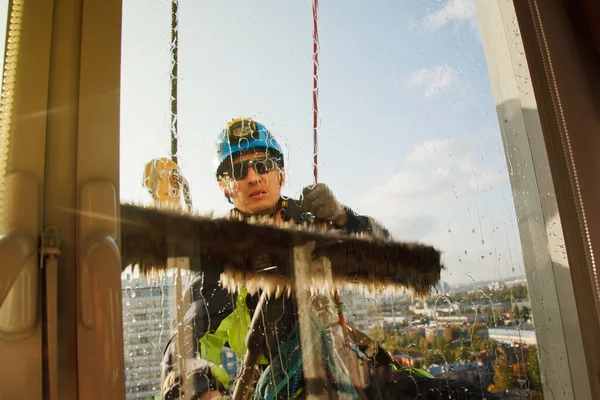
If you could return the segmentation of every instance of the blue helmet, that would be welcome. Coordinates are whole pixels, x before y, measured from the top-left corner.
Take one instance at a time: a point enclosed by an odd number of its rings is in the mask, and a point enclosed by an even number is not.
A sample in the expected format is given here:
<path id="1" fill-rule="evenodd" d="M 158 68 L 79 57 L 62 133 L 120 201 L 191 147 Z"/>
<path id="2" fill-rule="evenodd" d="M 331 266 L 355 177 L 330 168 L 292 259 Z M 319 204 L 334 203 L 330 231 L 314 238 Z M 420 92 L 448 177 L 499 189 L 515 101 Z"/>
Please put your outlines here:
<path id="1" fill-rule="evenodd" d="M 216 145 L 217 149 L 217 159 L 218 165 L 216 174 L 218 178 L 223 175 L 224 168 L 232 161 L 233 157 L 251 152 L 257 153 L 264 152 L 275 158 L 280 168 L 284 167 L 283 158 L 283 153 L 279 144 L 270 133 L 265 126 L 249 118 L 238 118 L 230 122 L 227 128 L 219 134 Z"/>

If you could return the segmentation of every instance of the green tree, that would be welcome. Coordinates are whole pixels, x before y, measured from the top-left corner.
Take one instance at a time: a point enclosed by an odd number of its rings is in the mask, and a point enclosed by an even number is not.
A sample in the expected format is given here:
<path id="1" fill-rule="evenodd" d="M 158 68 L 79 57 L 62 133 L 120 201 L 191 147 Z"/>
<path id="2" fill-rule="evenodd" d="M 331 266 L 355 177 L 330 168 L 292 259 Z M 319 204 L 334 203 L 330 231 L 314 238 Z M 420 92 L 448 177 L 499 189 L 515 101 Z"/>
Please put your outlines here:
<path id="1" fill-rule="evenodd" d="M 527 299 L 528 295 L 526 286 L 522 285 L 519 285 L 512 288 L 512 294 L 515 300 L 520 301 Z"/>
<path id="2" fill-rule="evenodd" d="M 425 366 L 429 366 L 433 364 L 433 351 L 429 350 L 425 350 L 427 351 L 423 351 L 424 365 Z"/>
<path id="3" fill-rule="evenodd" d="M 523 306 L 521 311 L 522 315 L 522 318 L 526 320 L 530 319 L 530 309 L 528 307 L 524 306 Z"/>
<path id="4" fill-rule="evenodd" d="M 455 358 L 461 361 L 467 361 L 471 358 L 472 352 L 471 348 L 468 347 L 464 341 L 462 345 L 462 346 L 456 349 L 456 353 Z"/>
<path id="5" fill-rule="evenodd" d="M 456 329 L 452 327 L 445 327 L 443 333 L 443 338 L 449 343 L 453 342 L 457 337 L 458 335 L 458 333 Z"/>
<path id="6" fill-rule="evenodd" d="M 403 334 L 399 334 L 397 338 L 397 346 L 401 348 L 403 348 L 407 347 L 406 338 L 407 337 Z"/>
<path id="7" fill-rule="evenodd" d="M 495 389 L 499 390 L 508 391 L 514 389 L 514 382 L 512 378 L 512 369 L 505 355 L 501 355 L 497 360 L 493 368 L 495 373 L 494 378 L 494 385 Z"/>
<path id="8" fill-rule="evenodd" d="M 455 362 L 457 357 L 456 358 L 456 353 L 453 347 L 451 346 L 447 346 L 443 351 L 443 359 L 445 363 L 449 363 L 450 364 Z"/>
<path id="9" fill-rule="evenodd" d="M 482 323 L 477 323 L 468 328 L 467 334 L 469 339 L 473 337 L 473 340 L 480 337 L 476 333 L 482 329 L 486 328 L 486 324 Z"/>
<path id="10" fill-rule="evenodd" d="M 478 353 L 482 351 L 482 346 L 483 340 L 480 338 L 476 336 L 474 336 L 471 346 L 473 351 Z"/>
<path id="11" fill-rule="evenodd" d="M 382 346 L 383 347 L 387 350 L 393 353 L 395 349 L 396 345 L 395 341 L 393 336 L 385 335 L 383 339 Z"/>
<path id="12" fill-rule="evenodd" d="M 420 339 L 425 337 L 425 331 L 422 329 L 421 329 L 414 332 L 410 335 L 411 343 L 413 343 L 418 344 L 420 341 Z"/>
<path id="13" fill-rule="evenodd" d="M 424 352 L 423 351 L 424 361 L 424 365 L 427 366 L 434 364 L 442 365 L 445 364 L 445 360 L 442 354 L 437 350 L 429 350 Z"/>
<path id="14" fill-rule="evenodd" d="M 436 337 L 434 340 L 433 347 L 434 349 L 442 351 L 440 350 L 443 350 L 448 344 L 448 343 L 444 337 Z"/>
<path id="15" fill-rule="evenodd" d="M 541 377 L 539 368 L 539 364 L 537 348 L 535 346 L 531 346 L 529 351 L 527 363 L 527 377 L 531 389 L 539 392 L 542 391 Z"/>
<path id="16" fill-rule="evenodd" d="M 513 307 L 512 314 L 513 312 L 513 318 L 518 319 L 522 318 L 521 317 L 521 314 L 518 305 L 515 304 Z"/>
<path id="17" fill-rule="evenodd" d="M 498 311 L 488 312 L 487 325 L 489 327 L 496 327 L 499 322 L 499 315 Z"/>
<path id="18" fill-rule="evenodd" d="M 369 331 L 369 337 L 376 341 L 382 342 L 386 339 L 386 335 L 382 328 L 380 326 L 376 326 Z"/>
<path id="19" fill-rule="evenodd" d="M 481 344 L 481 349 L 493 354 L 494 353 L 497 351 L 498 345 L 497 343 L 489 339 L 484 339 Z"/>

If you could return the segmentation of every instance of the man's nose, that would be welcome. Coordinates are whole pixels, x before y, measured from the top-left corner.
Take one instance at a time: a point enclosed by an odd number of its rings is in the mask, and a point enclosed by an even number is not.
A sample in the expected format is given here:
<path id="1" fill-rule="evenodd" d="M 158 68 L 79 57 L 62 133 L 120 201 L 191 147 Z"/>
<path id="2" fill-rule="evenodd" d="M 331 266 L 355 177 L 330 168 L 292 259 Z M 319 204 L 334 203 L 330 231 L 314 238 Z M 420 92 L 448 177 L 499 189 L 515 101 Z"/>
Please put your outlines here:
<path id="1" fill-rule="evenodd" d="M 261 181 L 262 175 L 258 174 L 253 167 L 249 167 L 248 170 L 248 174 L 247 178 L 249 183 L 259 184 Z"/>

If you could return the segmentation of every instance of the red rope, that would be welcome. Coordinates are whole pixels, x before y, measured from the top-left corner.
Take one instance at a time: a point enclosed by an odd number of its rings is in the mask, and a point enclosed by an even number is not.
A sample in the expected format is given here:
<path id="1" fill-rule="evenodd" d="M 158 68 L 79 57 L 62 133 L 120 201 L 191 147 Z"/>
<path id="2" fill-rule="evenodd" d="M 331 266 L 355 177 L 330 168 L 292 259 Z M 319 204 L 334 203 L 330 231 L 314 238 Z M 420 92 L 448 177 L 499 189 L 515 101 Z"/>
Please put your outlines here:
<path id="1" fill-rule="evenodd" d="M 314 183 L 318 183 L 318 95 L 318 76 L 319 62 L 318 58 L 319 52 L 318 23 L 318 0 L 313 0 L 312 10 L 313 12 L 313 136 L 314 154 L 313 165 Z M 348 344 L 349 338 L 348 332 L 337 288 L 334 291 L 334 299 L 335 303 L 338 308 L 338 314 L 343 334 L 346 344 Z M 356 366 L 351 364 L 353 383 L 361 399 L 367 399 L 358 383 L 359 380 Z"/>
<path id="2" fill-rule="evenodd" d="M 318 161 L 318 137 L 317 133 L 318 123 L 318 71 L 319 64 L 318 57 L 319 46 L 318 29 L 318 0 L 313 0 L 313 4 L 312 8 L 313 12 L 313 136 L 314 154 L 313 165 L 314 183 L 318 183 L 318 175 L 317 171 Z"/>

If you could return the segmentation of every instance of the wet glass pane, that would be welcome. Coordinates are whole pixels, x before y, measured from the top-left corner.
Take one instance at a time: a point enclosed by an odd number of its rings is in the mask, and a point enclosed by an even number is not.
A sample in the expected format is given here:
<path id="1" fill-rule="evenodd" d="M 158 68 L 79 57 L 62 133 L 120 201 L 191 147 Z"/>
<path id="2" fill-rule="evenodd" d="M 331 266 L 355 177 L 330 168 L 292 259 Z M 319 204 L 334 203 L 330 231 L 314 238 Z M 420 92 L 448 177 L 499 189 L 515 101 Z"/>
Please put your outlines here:
<path id="1" fill-rule="evenodd" d="M 318 181 L 330 188 L 314 194 L 320 199 L 312 214 L 344 223 L 343 214 L 370 216 L 397 241 L 426 243 L 441 251 L 445 269 L 430 296 L 416 296 L 410 292 L 390 294 L 358 291 L 339 287 L 344 319 L 391 354 L 398 376 L 415 373 L 428 379 L 451 380 L 466 391 L 478 386 L 504 398 L 542 398 L 534 321 L 528 295 L 517 223 L 507 164 L 474 5 L 470 0 L 391 2 L 321 2 L 318 17 Z M 280 192 L 290 203 L 302 197 L 307 208 L 311 197 L 302 190 L 313 183 L 313 14 L 310 2 L 240 1 L 178 2 L 177 93 L 172 88 L 172 4 L 164 1 L 128 0 L 124 1 L 121 139 L 121 202 L 151 205 L 154 198 L 176 194 L 175 203 L 183 209 L 189 204 L 196 215 L 223 217 L 234 207 L 224 194 L 229 190 L 231 199 L 242 212 L 251 213 L 253 201 Z M 128 398 L 153 398 L 176 385 L 174 375 L 161 377 L 167 343 L 175 347 L 180 333 L 197 344 L 210 337 L 218 344 L 222 337 L 214 333 L 235 307 L 236 296 L 223 296 L 218 283 L 218 268 L 203 260 L 201 273 L 180 269 L 183 302 L 177 303 L 177 269 L 149 277 L 129 268 L 122 276 Z M 259 166 L 247 166 L 227 171 L 234 179 L 220 185 L 215 174 L 220 163 L 215 142 L 231 120 L 244 117 L 260 123 L 277 139 L 283 156 L 283 180 L 265 181 L 263 193 L 246 188 L 244 174 L 257 174 Z M 195 369 L 207 359 L 200 350 L 190 355 L 175 356 L 167 362 Z M 241 361 L 232 351 L 223 351 L 219 365 L 233 379 Z M 191 319 L 208 314 L 218 318 L 195 323 L 204 326 L 201 333 L 190 332 Z M 352 217 L 357 227 L 368 220 Z"/>

